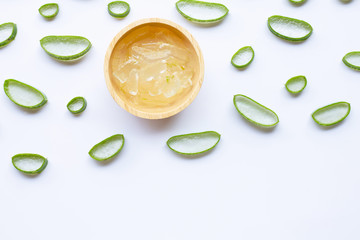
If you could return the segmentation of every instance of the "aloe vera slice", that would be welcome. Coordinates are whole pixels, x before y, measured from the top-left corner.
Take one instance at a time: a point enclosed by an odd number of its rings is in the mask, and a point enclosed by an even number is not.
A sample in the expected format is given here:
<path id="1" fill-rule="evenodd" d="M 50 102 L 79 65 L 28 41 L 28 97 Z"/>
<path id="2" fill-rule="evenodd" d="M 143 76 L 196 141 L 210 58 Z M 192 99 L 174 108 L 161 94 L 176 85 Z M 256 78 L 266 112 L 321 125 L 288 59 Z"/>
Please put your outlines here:
<path id="1" fill-rule="evenodd" d="M 57 3 L 49 3 L 41 6 L 38 10 L 40 14 L 41 15 L 45 18 L 53 18 L 57 15 L 59 11 L 59 7 Z"/>
<path id="2" fill-rule="evenodd" d="M 84 56 L 90 49 L 92 45 L 90 41 L 84 37 L 78 36 L 46 36 L 40 40 L 41 47 L 44 49 L 47 54 L 56 59 L 63 61 L 67 61 L 76 60 Z"/>
<path id="3" fill-rule="evenodd" d="M 176 8 L 181 15 L 187 19 L 193 22 L 202 23 L 212 23 L 217 22 L 223 20 L 228 13 L 228 8 L 222 4 L 218 3 L 207 2 L 190 0 L 181 0 L 176 3 Z"/>
<path id="4" fill-rule="evenodd" d="M 253 60 L 254 56 L 254 52 L 251 46 L 245 46 L 237 51 L 233 56 L 231 60 L 232 65 L 236 67 L 237 68 L 244 68 L 248 66 Z"/>
<path id="5" fill-rule="evenodd" d="M 111 16 L 118 18 L 123 18 L 127 16 L 129 14 L 130 10 L 130 6 L 127 2 L 121 1 L 114 1 L 108 4 L 108 11 Z"/>
<path id="6" fill-rule="evenodd" d="M 304 90 L 307 84 L 307 80 L 305 76 L 296 76 L 291 78 L 286 82 L 285 86 L 288 91 L 293 94 L 297 94 Z"/>
<path id="7" fill-rule="evenodd" d="M 36 154 L 28 153 L 21 153 L 23 154 L 18 154 L 12 157 L 12 163 L 15 168 L 20 171 L 26 174 L 38 174 L 42 172 L 46 167 L 48 163 L 48 160 L 44 157 L 40 155 Z"/>
<path id="8" fill-rule="evenodd" d="M 292 3 L 298 5 L 300 5 L 306 2 L 306 0 L 288 0 Z"/>
<path id="9" fill-rule="evenodd" d="M 0 48 L 5 46 L 7 45 L 15 39 L 17 32 L 17 28 L 16 24 L 12 23 L 13 22 L 9 22 L 0 25 Z"/>
<path id="10" fill-rule="evenodd" d="M 292 18 L 276 15 L 275 15 L 268 18 L 268 27 L 269 29 L 272 33 L 280 38 L 290 41 L 303 41 L 309 38 L 312 33 L 313 29 L 311 25 L 308 23 L 304 21 Z"/>
<path id="11" fill-rule="evenodd" d="M 104 140 L 92 147 L 90 151 L 89 150 L 89 155 L 94 159 L 98 161 L 102 161 L 107 160 L 112 158 L 120 152 L 123 147 L 125 140 L 123 135 L 121 134 L 116 134 Z"/>
<path id="12" fill-rule="evenodd" d="M 219 133 L 212 131 L 205 131 L 207 132 L 193 133 L 187 134 L 174 136 L 170 138 L 167 142 L 168 147 L 175 152 L 186 155 L 194 155 L 206 152 L 214 148 L 220 140 L 221 135 Z"/>
<path id="13" fill-rule="evenodd" d="M 343 60 L 344 64 L 349 67 L 356 70 L 360 71 L 360 51 L 352 51 L 354 52 L 350 52 L 345 55 L 342 60 Z"/>
<path id="14" fill-rule="evenodd" d="M 46 95 L 42 93 L 42 92 L 31 86 L 16 80 L 12 79 L 8 79 L 4 81 L 4 89 L 5 93 L 11 101 L 20 106 L 25 108 L 34 109 L 42 107 L 47 101 L 47 99 Z"/>
<path id="15" fill-rule="evenodd" d="M 87 102 L 85 98 L 83 97 L 76 97 L 69 101 L 69 103 L 67 105 L 68 110 L 72 113 L 74 114 L 78 114 L 82 112 L 86 109 L 87 105 Z"/>
<path id="16" fill-rule="evenodd" d="M 256 125 L 263 127 L 273 127 L 277 125 L 279 121 L 277 114 L 270 109 L 264 106 L 250 98 L 244 95 L 239 94 L 234 96 L 233 100 L 235 107 L 242 117 L 243 117 L 250 122 Z"/>
<path id="17" fill-rule="evenodd" d="M 323 107 L 318 109 L 312 114 L 312 118 L 313 118 L 315 122 L 322 126 L 330 126 L 338 123 L 342 121 L 349 115 L 350 111 L 351 108 L 349 103 L 345 102 L 338 102 Z"/>

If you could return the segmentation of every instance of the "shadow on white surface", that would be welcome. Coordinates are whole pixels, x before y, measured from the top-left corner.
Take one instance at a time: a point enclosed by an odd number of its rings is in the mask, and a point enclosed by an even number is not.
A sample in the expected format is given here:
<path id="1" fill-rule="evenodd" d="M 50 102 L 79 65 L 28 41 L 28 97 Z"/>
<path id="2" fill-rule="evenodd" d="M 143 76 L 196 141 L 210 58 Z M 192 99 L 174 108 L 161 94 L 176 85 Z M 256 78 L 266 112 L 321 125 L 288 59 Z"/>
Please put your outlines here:
<path id="1" fill-rule="evenodd" d="M 137 117 L 134 116 L 135 120 L 133 121 L 137 122 L 137 125 L 146 130 L 148 131 L 146 132 L 152 132 L 157 133 L 167 131 L 172 128 L 179 117 L 179 116 L 180 113 L 174 116 L 164 119 L 163 119 L 156 120 L 144 119 Z"/>
<path id="2" fill-rule="evenodd" d="M 15 103 L 11 104 L 16 106 L 13 106 L 26 114 L 30 115 L 35 114 L 41 111 L 42 111 L 43 107 L 44 109 L 48 103 L 47 103 L 43 106 L 39 108 L 34 109 L 22 107 L 15 104 Z"/>
<path id="3" fill-rule="evenodd" d="M 18 171 L 20 170 L 14 169 L 17 173 L 19 176 L 20 174 L 22 178 L 27 179 L 36 179 L 42 177 L 39 175 L 41 175 L 45 174 L 42 172 L 38 174 L 28 174 Z M 42 171 L 46 171 L 47 165 L 46 168 Z"/>

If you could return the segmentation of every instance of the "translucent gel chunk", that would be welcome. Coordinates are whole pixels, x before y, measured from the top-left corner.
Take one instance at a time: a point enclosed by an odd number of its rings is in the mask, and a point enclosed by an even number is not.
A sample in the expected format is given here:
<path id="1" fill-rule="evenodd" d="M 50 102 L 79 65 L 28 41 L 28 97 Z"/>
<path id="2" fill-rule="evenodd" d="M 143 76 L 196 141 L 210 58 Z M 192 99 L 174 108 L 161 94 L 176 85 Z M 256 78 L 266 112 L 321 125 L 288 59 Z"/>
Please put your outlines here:
<path id="1" fill-rule="evenodd" d="M 192 85 L 194 73 L 194 60 L 191 58 L 192 54 L 188 47 L 183 42 L 180 38 L 173 34 L 169 34 L 169 30 L 160 30 L 162 31 L 141 32 L 137 35 L 137 39 L 132 40 L 124 47 L 125 51 L 124 58 L 121 59 L 117 65 L 113 65 L 113 74 L 119 82 L 122 89 L 131 99 L 136 104 L 143 104 L 157 106 L 166 105 L 175 100 L 182 94 L 185 94 Z"/>

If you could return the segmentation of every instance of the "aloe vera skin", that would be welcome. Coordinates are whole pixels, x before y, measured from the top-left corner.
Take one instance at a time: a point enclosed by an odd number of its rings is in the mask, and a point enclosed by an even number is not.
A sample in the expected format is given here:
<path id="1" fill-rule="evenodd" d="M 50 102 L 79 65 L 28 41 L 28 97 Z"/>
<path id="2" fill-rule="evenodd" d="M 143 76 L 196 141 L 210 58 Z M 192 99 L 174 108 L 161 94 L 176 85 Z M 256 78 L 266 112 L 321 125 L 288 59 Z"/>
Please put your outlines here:
<path id="1" fill-rule="evenodd" d="M 345 65 L 350 68 L 357 71 L 360 71 L 360 51 L 353 51 L 348 53 L 343 57 L 343 59 L 342 60 Z M 355 62 L 359 63 L 356 65 L 353 63 L 351 63 L 351 59 L 349 62 L 349 58 L 354 57 L 354 56 L 358 58 L 359 60 Z"/>
<path id="2" fill-rule="evenodd" d="M 49 20 L 54 18 L 58 15 L 59 11 L 59 5 L 56 3 L 48 3 L 43 5 L 38 9 L 38 10 L 41 16 L 42 16 L 47 19 L 49 19 Z M 45 8 L 56 8 L 56 11 L 52 14 L 50 15 L 46 15 L 42 12 L 47 9 Z"/>
<path id="3" fill-rule="evenodd" d="M 169 148 L 173 151 L 179 154 L 187 156 L 200 156 L 211 150 L 216 147 L 219 142 L 221 138 L 221 135 L 218 133 L 214 131 L 204 131 L 206 132 L 193 133 L 178 135 L 172 137 L 168 139 L 167 143 L 166 143 Z M 171 146 L 172 142 L 182 138 L 198 136 L 205 135 L 207 134 L 212 135 L 217 137 L 218 138 L 216 142 L 210 147 L 200 151 L 194 152 L 188 153 L 190 152 L 182 152 L 177 150 Z"/>
<path id="4" fill-rule="evenodd" d="M 202 1 L 186 0 L 181 0 L 177 2 L 176 3 L 176 8 L 179 13 L 185 18 L 190 21 L 195 23 L 206 24 L 210 24 L 217 23 L 221 21 L 228 15 L 229 9 L 224 5 L 219 3 L 207 2 Z M 190 16 L 182 11 L 181 8 L 180 4 L 182 4 L 183 3 L 188 4 L 192 4 L 196 5 L 197 3 L 200 7 L 200 5 L 204 5 L 209 7 L 211 8 L 216 7 L 223 10 L 224 12 L 224 14 L 220 16 L 213 19 L 201 19 Z"/>
<path id="5" fill-rule="evenodd" d="M 312 26 L 308 23 L 302 20 L 297 19 L 283 16 L 277 15 L 275 15 L 268 18 L 268 27 L 271 32 L 276 36 L 284 40 L 291 42 L 302 42 L 308 39 L 312 34 L 313 30 Z M 303 36 L 299 37 L 290 37 L 282 34 L 277 31 L 271 26 L 274 20 L 274 19 L 278 19 L 277 22 L 279 19 L 283 20 L 292 21 L 302 25 L 302 27 L 306 28 L 308 29 L 308 33 Z"/>
<path id="6" fill-rule="evenodd" d="M 130 12 L 130 6 L 127 2 L 123 1 L 113 1 L 108 4 L 108 13 L 112 16 L 116 18 L 125 18 Z M 122 13 L 116 13 L 112 11 L 113 6 L 117 4 L 121 4 L 125 6 L 126 7 L 126 11 Z"/>
<path id="7" fill-rule="evenodd" d="M 82 113 L 84 110 L 85 112 L 85 110 L 87 106 L 87 102 L 85 98 L 78 96 L 80 97 L 76 97 L 72 99 L 71 99 L 67 105 L 67 108 L 71 113 L 76 114 Z M 78 110 L 73 110 L 72 106 L 78 102 L 81 102 L 82 104 L 81 108 L 77 109 Z"/>
<path id="8" fill-rule="evenodd" d="M 261 104 L 252 99 L 251 98 L 241 94 L 236 94 L 238 95 L 234 95 L 233 99 L 233 103 L 236 109 L 241 116 L 249 122 L 253 124 L 258 127 L 265 128 L 270 128 L 268 129 L 275 127 L 279 122 L 279 118 L 277 114 L 272 110 Z M 242 110 L 238 107 L 237 98 L 240 98 L 238 97 L 243 98 L 249 101 L 265 111 L 266 111 L 271 114 L 272 114 L 273 118 L 277 120 L 273 123 L 271 124 L 266 124 L 260 123 L 257 121 L 255 121 L 242 112 Z"/>
<path id="9" fill-rule="evenodd" d="M 7 96 L 12 102 L 21 107 L 29 109 L 38 109 L 47 103 L 47 99 L 46 95 L 37 89 L 29 85 L 22 82 L 18 81 L 14 79 L 8 79 L 4 81 L 4 91 Z M 43 100 L 37 104 L 35 105 L 29 106 L 18 103 L 11 94 L 10 91 L 10 84 L 16 84 L 29 89 L 30 90 L 35 92 L 41 96 Z"/>
<path id="10" fill-rule="evenodd" d="M 291 4 L 292 4 L 296 6 L 300 6 L 304 4 L 307 0 L 289 0 Z"/>
<path id="11" fill-rule="evenodd" d="M 62 61 L 74 61 L 78 60 L 86 55 L 90 50 L 92 46 L 91 42 L 86 38 L 85 37 L 77 36 L 69 36 L 71 35 L 60 36 L 50 35 L 52 36 L 47 36 L 41 39 L 40 42 L 41 47 L 42 47 L 47 54 L 56 59 Z M 65 43 L 70 41 L 74 41 L 75 40 L 79 40 L 83 41 L 87 43 L 87 47 L 83 50 L 82 51 L 75 54 L 69 55 L 61 55 L 50 52 L 45 46 L 47 44 L 53 42 L 58 42 Z"/>
<path id="12" fill-rule="evenodd" d="M 304 90 L 307 85 L 307 80 L 305 76 L 301 75 L 290 78 L 287 82 L 286 81 L 285 87 L 288 92 L 294 95 L 298 95 Z M 300 82 L 301 80 L 303 83 L 302 87 L 294 91 L 290 88 L 292 88 L 291 85 L 296 82 Z"/>
<path id="13" fill-rule="evenodd" d="M 2 48 L 6 46 L 15 39 L 15 38 L 17 34 L 17 25 L 15 23 L 9 22 L 7 23 L 1 24 L 0 27 L 0 32 L 2 27 L 3 28 L 7 26 L 7 25 L 11 25 L 12 27 L 12 32 L 8 38 L 0 42 L 0 48 Z"/>
<path id="14" fill-rule="evenodd" d="M 320 108 L 314 111 L 311 116 L 312 116 L 313 120 L 319 125 L 323 127 L 330 127 L 335 126 L 347 118 L 347 117 L 350 113 L 351 109 L 351 105 L 347 102 L 335 102 L 337 103 L 333 103 Z M 325 111 L 334 107 L 338 105 L 343 105 L 347 106 L 348 109 L 346 113 L 342 117 L 337 120 L 330 123 L 325 123 L 318 120 L 320 119 L 317 119 L 317 114 L 325 110 Z"/>
<path id="15" fill-rule="evenodd" d="M 88 153 L 92 159 L 93 158 L 95 160 L 102 162 L 102 161 L 109 160 L 115 157 L 121 151 L 124 146 L 125 142 L 125 139 L 123 134 L 116 134 L 107 138 L 96 144 L 92 147 Z M 104 147 L 104 145 L 112 141 L 116 141 L 114 140 L 118 139 L 122 142 L 120 146 L 115 152 L 108 156 L 104 157 L 97 157 L 95 151 L 99 150 L 100 148 Z"/>
<path id="16" fill-rule="evenodd" d="M 47 167 L 48 163 L 48 159 L 38 154 L 28 153 L 20 153 L 22 154 L 17 154 L 12 157 L 12 163 L 15 168 L 19 171 L 25 174 L 30 175 L 35 175 L 40 173 Z M 32 171 L 28 171 L 21 169 L 17 166 L 16 161 L 18 161 L 19 158 L 30 158 L 28 157 L 33 157 L 42 159 L 43 161 L 42 165 L 39 168 Z"/>
<path id="17" fill-rule="evenodd" d="M 246 46 L 241 48 L 232 56 L 231 63 L 232 65 L 238 69 L 244 69 L 246 68 L 251 64 L 254 59 L 255 55 L 255 53 L 252 47 L 250 46 Z M 239 65 L 239 64 L 236 63 L 236 59 L 240 53 L 241 54 L 245 52 L 245 51 L 250 52 L 252 55 L 250 60 L 244 64 Z"/>

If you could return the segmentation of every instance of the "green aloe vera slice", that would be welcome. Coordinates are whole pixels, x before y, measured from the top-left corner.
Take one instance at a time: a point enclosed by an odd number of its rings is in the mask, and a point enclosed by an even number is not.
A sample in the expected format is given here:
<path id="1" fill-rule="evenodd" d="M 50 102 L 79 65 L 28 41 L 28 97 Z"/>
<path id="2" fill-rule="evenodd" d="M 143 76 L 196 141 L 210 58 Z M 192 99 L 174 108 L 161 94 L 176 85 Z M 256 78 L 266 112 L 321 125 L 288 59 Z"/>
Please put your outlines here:
<path id="1" fill-rule="evenodd" d="M 90 151 L 89 150 L 89 155 L 94 159 L 98 161 L 102 161 L 110 159 L 117 155 L 121 150 L 123 147 L 125 140 L 123 135 L 121 134 L 116 134 L 104 140 L 92 147 Z"/>
<path id="2" fill-rule="evenodd" d="M 47 101 L 47 99 L 46 95 L 42 93 L 42 92 L 31 86 L 16 80 L 12 79 L 7 79 L 4 83 L 4 89 L 5 93 L 11 101 L 20 106 L 25 108 L 34 109 L 42 107 Z"/>
<path id="3" fill-rule="evenodd" d="M 78 114 L 82 112 L 86 109 L 87 105 L 87 102 L 85 98 L 83 97 L 76 97 L 69 101 L 69 103 L 67 105 L 68 110 L 72 113 L 74 114 Z"/>
<path id="4" fill-rule="evenodd" d="M 66 61 L 76 60 L 84 56 L 90 49 L 92 45 L 90 41 L 84 37 L 78 36 L 46 36 L 40 40 L 41 47 L 45 50 L 46 53 L 57 60 Z"/>
<path id="5" fill-rule="evenodd" d="M 296 76 L 291 78 L 286 82 L 285 86 L 288 91 L 293 94 L 297 94 L 304 90 L 307 84 L 307 80 L 305 76 Z"/>
<path id="6" fill-rule="evenodd" d="M 237 68 L 244 68 L 246 67 L 253 61 L 254 57 L 254 52 L 251 46 L 245 46 L 237 51 L 233 56 L 231 60 L 232 65 L 236 67 Z"/>
<path id="7" fill-rule="evenodd" d="M 181 15 L 187 19 L 193 22 L 202 23 L 212 23 L 217 22 L 223 20 L 228 13 L 228 8 L 222 4 L 218 3 L 207 2 L 190 0 L 181 0 L 176 3 L 176 8 Z"/>
<path id="8" fill-rule="evenodd" d="M 186 155 L 194 155 L 206 152 L 214 148 L 220 140 L 221 135 L 219 133 L 212 131 L 205 131 L 207 132 L 193 133 L 187 134 L 174 136 L 170 138 L 167 142 L 168 147 L 175 152 Z"/>
<path id="9" fill-rule="evenodd" d="M 130 10 L 130 6 L 127 2 L 121 1 L 114 1 L 108 4 L 108 11 L 111 16 L 118 18 L 123 18 L 127 16 L 129 14 Z"/>
<path id="10" fill-rule="evenodd" d="M 313 29 L 311 25 L 308 23 L 304 21 L 292 18 L 276 15 L 275 15 L 268 18 L 268 26 L 270 31 L 275 35 L 283 39 L 290 41 L 303 41 L 309 38 L 312 33 Z"/>
<path id="11" fill-rule="evenodd" d="M 323 107 L 318 109 L 312 114 L 312 118 L 313 118 L 315 122 L 322 126 L 329 126 L 334 125 L 342 121 L 349 115 L 351 108 L 349 103 L 345 102 L 338 102 Z"/>
<path id="12" fill-rule="evenodd" d="M 250 98 L 244 95 L 239 94 L 234 96 L 233 101 L 236 108 L 240 115 L 250 122 L 256 125 L 263 127 L 273 127 L 277 125 L 279 121 L 277 114 L 270 109 L 264 106 Z"/>
<path id="13" fill-rule="evenodd" d="M 0 25 L 0 48 L 5 46 L 7 45 L 15 39 L 17 32 L 17 28 L 16 24 L 12 23 L 13 22 L 9 22 Z"/>
<path id="14" fill-rule="evenodd" d="M 342 60 L 343 60 L 344 64 L 349 67 L 356 70 L 360 71 L 360 51 L 352 51 L 354 52 L 350 52 L 345 55 Z"/>
<path id="15" fill-rule="evenodd" d="M 12 157 L 12 163 L 15 168 L 23 173 L 28 174 L 38 174 L 42 172 L 46 167 L 48 163 L 48 160 L 44 157 L 40 155 L 36 154 L 28 153 L 21 153 L 23 154 L 18 154 Z"/>
<path id="16" fill-rule="evenodd" d="M 292 3 L 298 5 L 300 5 L 306 2 L 306 0 L 288 0 Z"/>
<path id="17" fill-rule="evenodd" d="M 41 15 L 45 18 L 53 18 L 57 15 L 59 11 L 59 7 L 57 3 L 49 3 L 41 6 L 38 10 Z"/>

